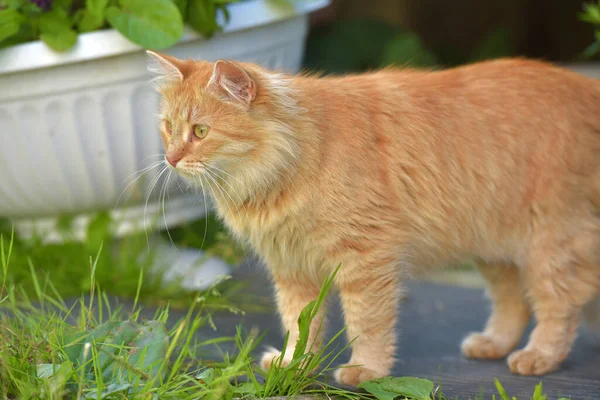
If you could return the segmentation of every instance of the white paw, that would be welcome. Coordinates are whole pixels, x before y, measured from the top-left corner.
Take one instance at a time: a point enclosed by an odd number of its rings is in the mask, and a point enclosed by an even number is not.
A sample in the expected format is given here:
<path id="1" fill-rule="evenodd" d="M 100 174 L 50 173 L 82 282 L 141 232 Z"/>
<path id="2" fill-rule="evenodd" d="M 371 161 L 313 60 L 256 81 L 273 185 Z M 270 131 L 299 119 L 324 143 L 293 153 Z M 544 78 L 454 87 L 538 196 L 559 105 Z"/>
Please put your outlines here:
<path id="1" fill-rule="evenodd" d="M 370 369 L 360 366 L 346 366 L 350 364 L 347 364 L 337 369 L 334 373 L 334 377 L 337 383 L 344 385 L 356 387 L 359 383 L 367 381 L 378 378 L 384 377 L 388 374 L 378 373 Z"/>
<path id="2" fill-rule="evenodd" d="M 262 355 L 260 363 L 261 368 L 266 369 L 264 370 L 269 370 L 273 364 L 279 365 L 280 360 L 282 352 L 272 347 L 269 347 L 263 355 Z M 291 363 L 293 354 L 287 351 L 280 365 L 283 367 L 287 366 Z"/>

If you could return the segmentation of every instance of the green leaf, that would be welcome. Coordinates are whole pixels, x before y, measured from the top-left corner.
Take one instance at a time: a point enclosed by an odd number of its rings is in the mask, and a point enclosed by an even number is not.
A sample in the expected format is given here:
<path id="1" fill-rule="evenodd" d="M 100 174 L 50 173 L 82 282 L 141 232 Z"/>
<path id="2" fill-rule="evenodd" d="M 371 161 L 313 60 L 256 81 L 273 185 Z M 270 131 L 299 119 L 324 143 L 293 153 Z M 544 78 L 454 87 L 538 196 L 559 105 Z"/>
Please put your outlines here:
<path id="1" fill-rule="evenodd" d="M 15 9 L 15 10 L 20 8 L 22 3 L 21 0 L 5 0 L 2 2 L 0 2 L 0 6 L 2 6 L 9 9 Z"/>
<path id="2" fill-rule="evenodd" d="M 32 2 L 28 2 L 24 4 L 23 4 L 21 8 L 21 11 L 26 14 L 40 14 L 42 13 L 42 9 L 36 4 Z"/>
<path id="3" fill-rule="evenodd" d="M 599 32 L 597 40 L 584 49 L 584 50 L 580 55 L 579 57 L 584 60 L 588 60 L 592 58 L 597 54 L 600 53 L 600 34 Z"/>
<path id="4" fill-rule="evenodd" d="M 385 48 L 382 61 L 382 66 L 391 65 L 409 66 L 419 68 L 433 67 L 437 65 L 438 61 L 434 54 L 427 49 L 422 43 L 418 35 L 411 33 L 405 33 L 397 36 L 388 43 Z"/>
<path id="5" fill-rule="evenodd" d="M 118 321 L 107 321 L 91 331 L 84 331 L 65 336 L 64 341 L 64 352 L 72 363 L 80 368 L 84 366 L 84 372 L 86 373 L 90 372 L 92 365 L 90 361 L 92 357 L 92 353 L 91 348 L 86 349 L 85 343 L 89 343 L 90 347 L 95 342 L 99 342 L 104 341 L 114 328 L 118 325 Z"/>
<path id="6" fill-rule="evenodd" d="M 198 32 L 208 38 L 212 36 L 220 28 L 216 21 L 217 15 L 217 10 L 216 5 L 209 0 L 189 0 L 188 15 L 189 24 Z"/>
<path id="7" fill-rule="evenodd" d="M 104 15 L 104 13 L 108 5 L 109 1 L 107 0 L 86 0 L 86 9 L 95 14 L 100 15 Z"/>
<path id="8" fill-rule="evenodd" d="M 49 389 L 51 393 L 55 393 L 62 392 L 63 389 L 68 380 L 72 377 L 74 369 L 72 363 L 68 360 L 61 364 L 38 364 L 36 367 L 37 376 L 38 378 L 47 380 Z"/>
<path id="9" fill-rule="evenodd" d="M 547 400 L 547 396 L 543 394 L 543 386 L 541 381 L 538 385 L 536 385 L 532 399 L 533 400 Z"/>
<path id="10" fill-rule="evenodd" d="M 180 12 L 175 4 L 170 0 L 119 0 L 120 8 L 112 6 L 107 9 L 106 16 L 111 25 L 127 38 L 133 42 L 147 49 L 161 49 L 169 47 L 175 44 L 180 38 L 183 32 L 183 23 Z"/>
<path id="11" fill-rule="evenodd" d="M 173 1 L 178 8 L 183 20 L 184 21 L 188 20 L 187 19 L 188 1 L 189 0 L 173 0 Z"/>
<path id="12" fill-rule="evenodd" d="M 74 46 L 77 40 L 77 34 L 72 28 L 72 21 L 64 10 L 56 9 L 41 15 L 39 21 L 39 28 L 41 33 L 40 38 L 52 49 L 56 51 L 65 51 Z"/>
<path id="13" fill-rule="evenodd" d="M 579 16 L 581 20 L 594 24 L 600 24 L 600 5 L 590 4 L 584 4 L 583 6 L 585 11 L 584 13 L 580 13 Z"/>
<path id="14" fill-rule="evenodd" d="M 63 10 L 70 11 L 70 10 L 72 7 L 73 0 L 54 0 L 52 4 L 53 8 L 62 8 Z"/>
<path id="15" fill-rule="evenodd" d="M 239 394 L 246 395 L 250 394 L 251 395 L 256 395 L 260 393 L 264 388 L 264 385 L 257 383 L 256 384 L 252 382 L 246 382 L 241 384 L 234 387 L 234 393 Z"/>
<path id="16" fill-rule="evenodd" d="M 80 10 L 82 11 L 80 19 L 78 21 L 77 25 L 80 32 L 88 32 L 93 31 L 98 29 L 104 25 L 104 15 L 95 14 L 86 10 Z"/>
<path id="17" fill-rule="evenodd" d="M 62 347 L 65 354 L 73 364 L 77 365 L 86 361 L 81 357 L 84 346 L 83 339 L 87 336 L 87 332 L 79 332 L 64 336 L 64 338 Z"/>
<path id="18" fill-rule="evenodd" d="M 149 375 L 153 377 L 158 373 L 160 366 L 160 361 L 165 359 L 169 345 L 169 337 L 164 324 L 157 321 L 149 321 L 139 329 L 136 339 L 131 344 L 135 347 L 130 350 L 129 363 L 145 371 L 152 365 L 152 370 Z M 144 363 L 141 365 L 140 361 Z"/>
<path id="19" fill-rule="evenodd" d="M 68 50 L 74 46 L 77 41 L 77 32 L 71 30 L 52 33 L 46 33 L 40 35 L 40 39 L 53 50 L 60 52 Z"/>
<path id="20" fill-rule="evenodd" d="M 56 32 L 71 30 L 72 22 L 67 14 L 62 10 L 54 10 L 46 13 L 40 16 L 39 23 L 39 28 L 42 33 L 58 33 Z"/>
<path id="21" fill-rule="evenodd" d="M 96 30 L 100 28 L 104 25 L 106 8 L 108 5 L 108 0 L 86 0 L 86 8 L 80 10 L 79 18 L 77 24 L 80 32 L 87 32 Z"/>
<path id="22" fill-rule="evenodd" d="M 19 33 L 20 27 L 24 19 L 23 15 L 22 15 L 13 9 L 7 9 L 3 10 L 0 10 L 0 42 L 6 39 Z"/>
<path id="23" fill-rule="evenodd" d="M 195 376 L 195 379 L 203 382 L 208 385 L 211 384 L 214 378 L 214 369 L 212 368 L 207 368 L 202 371 Z"/>
<path id="24" fill-rule="evenodd" d="M 358 385 L 358 388 L 363 389 L 372 394 L 379 400 L 393 400 L 400 395 L 410 399 L 417 400 L 429 400 L 434 387 L 433 382 L 425 379 L 410 377 L 387 377 L 364 382 Z"/>
<path id="25" fill-rule="evenodd" d="M 510 400 L 510 398 L 506 391 L 498 379 L 495 379 L 495 385 L 498 392 L 501 397 L 502 400 Z"/>
<path id="26" fill-rule="evenodd" d="M 124 382 L 122 383 L 111 383 L 104 387 L 102 391 L 98 395 L 98 389 L 93 389 L 85 394 L 84 399 L 93 399 L 95 400 L 99 398 L 101 399 L 122 398 L 127 398 L 124 396 L 113 396 L 123 392 L 128 391 L 135 386 L 130 383 Z"/>
<path id="27" fill-rule="evenodd" d="M 217 9 L 223 13 L 225 21 L 225 23 L 229 23 L 230 19 L 230 15 L 228 7 L 225 5 L 217 5 Z"/>
<path id="28" fill-rule="evenodd" d="M 326 299 L 341 265 L 338 266 L 327 280 L 323 284 L 316 300 L 311 301 L 308 305 L 303 308 L 297 321 L 299 332 L 298 337 L 293 355 L 293 359 L 296 360 L 304 355 L 308 346 L 314 343 L 308 343 L 311 323 L 316 318 Z M 308 349 L 312 352 L 315 349 Z M 319 323 L 322 321 L 316 321 Z"/>
<path id="29" fill-rule="evenodd" d="M 55 374 L 59 369 L 61 365 L 62 364 L 60 364 L 41 363 L 43 364 L 37 364 L 36 367 L 36 376 L 39 378 L 49 378 Z"/>

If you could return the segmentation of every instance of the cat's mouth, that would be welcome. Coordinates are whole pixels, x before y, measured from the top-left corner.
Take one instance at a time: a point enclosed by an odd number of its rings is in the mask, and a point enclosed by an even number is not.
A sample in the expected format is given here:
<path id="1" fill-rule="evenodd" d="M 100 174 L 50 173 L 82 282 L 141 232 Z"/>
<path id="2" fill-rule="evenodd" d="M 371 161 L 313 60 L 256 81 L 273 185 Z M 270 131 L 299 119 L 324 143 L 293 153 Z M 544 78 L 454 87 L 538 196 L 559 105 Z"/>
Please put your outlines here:
<path id="1" fill-rule="evenodd" d="M 205 173 L 205 170 L 203 166 L 195 164 L 193 165 L 189 165 L 185 162 L 181 162 L 175 167 L 167 163 L 167 166 L 172 170 L 184 177 L 193 178 L 197 178 Z"/>

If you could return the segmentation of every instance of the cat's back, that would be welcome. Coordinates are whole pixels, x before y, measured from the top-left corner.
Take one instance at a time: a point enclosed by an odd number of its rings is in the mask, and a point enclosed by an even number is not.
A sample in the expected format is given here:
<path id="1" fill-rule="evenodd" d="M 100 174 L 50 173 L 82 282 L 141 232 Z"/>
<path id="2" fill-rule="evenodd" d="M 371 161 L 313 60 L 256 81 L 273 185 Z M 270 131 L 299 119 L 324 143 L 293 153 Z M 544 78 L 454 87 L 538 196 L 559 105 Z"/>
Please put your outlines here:
<path id="1" fill-rule="evenodd" d="M 588 100 L 600 100 L 600 81 L 546 62 L 528 59 L 512 58 L 505 58 L 480 62 L 447 69 L 419 69 L 396 67 L 390 67 L 380 70 L 343 76 L 319 77 L 308 78 L 313 82 L 307 85 L 314 92 L 318 92 L 323 101 L 343 100 L 344 104 L 362 103 L 393 102 L 424 99 L 431 103 L 453 99 L 458 102 L 466 96 L 473 96 L 473 100 L 484 102 L 486 98 L 492 101 L 501 95 L 506 100 L 524 96 L 528 98 L 534 97 L 546 101 L 542 96 L 557 95 L 553 98 L 558 104 L 569 100 L 582 103 Z M 597 110 L 598 104 L 592 104 Z"/>
<path id="2" fill-rule="evenodd" d="M 454 68 L 435 70 L 421 70 L 406 68 L 391 68 L 360 74 L 337 77 L 311 78 L 307 92 L 318 119 L 327 119 L 329 125 L 343 128 L 362 127 L 366 129 L 373 126 L 385 129 L 386 124 L 395 131 L 400 124 L 409 132 L 411 127 L 418 131 L 430 131 L 451 133 L 460 131 L 483 132 L 505 134 L 509 131 L 529 131 L 533 134 L 543 127 L 555 124 L 562 129 L 552 129 L 553 132 L 585 130 L 589 132 L 600 131 L 600 81 L 549 63 L 525 59 L 509 58 L 481 62 Z M 490 128 L 496 126 L 503 128 L 496 130 Z"/>

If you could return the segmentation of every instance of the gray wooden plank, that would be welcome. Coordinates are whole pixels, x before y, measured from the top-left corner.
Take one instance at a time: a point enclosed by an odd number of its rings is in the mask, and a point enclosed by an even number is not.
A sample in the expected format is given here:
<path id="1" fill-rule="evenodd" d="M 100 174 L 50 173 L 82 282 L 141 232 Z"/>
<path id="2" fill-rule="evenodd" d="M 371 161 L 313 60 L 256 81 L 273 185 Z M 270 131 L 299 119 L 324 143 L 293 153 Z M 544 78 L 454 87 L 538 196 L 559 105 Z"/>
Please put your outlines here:
<path id="1" fill-rule="evenodd" d="M 564 396 L 574 399 L 600 399 L 600 348 L 595 347 L 583 337 L 578 338 L 572 352 L 560 370 L 544 377 L 523 377 L 510 374 L 505 361 L 482 361 L 468 360 L 462 357 L 459 347 L 462 338 L 471 331 L 480 330 L 485 322 L 490 308 L 482 290 L 411 281 L 408 285 L 408 297 L 403 303 L 398 328 L 400 335 L 400 345 L 396 355 L 399 359 L 393 371 L 394 376 L 418 376 L 434 380 L 448 398 L 472 399 L 481 393 L 486 400 L 497 393 L 494 386 L 494 378 L 498 378 L 510 394 L 525 399 L 530 398 L 536 384 L 542 380 L 544 388 L 550 399 Z M 246 327 L 255 326 L 266 332 L 264 344 L 279 347 L 283 339 L 277 315 L 273 313 L 249 314 L 244 317 L 218 316 L 215 321 L 221 328 L 219 334 L 233 333 L 234 324 L 243 322 Z M 264 269 L 252 262 L 240 267 L 234 274 L 234 278 L 249 280 L 253 293 L 269 296 L 272 290 Z M 344 326 L 338 302 L 333 300 L 329 313 L 331 320 L 329 336 Z M 346 353 L 340 361 L 347 361 Z M 528 337 L 524 336 L 521 347 Z M 337 345 L 341 346 L 346 342 L 342 341 Z"/>

